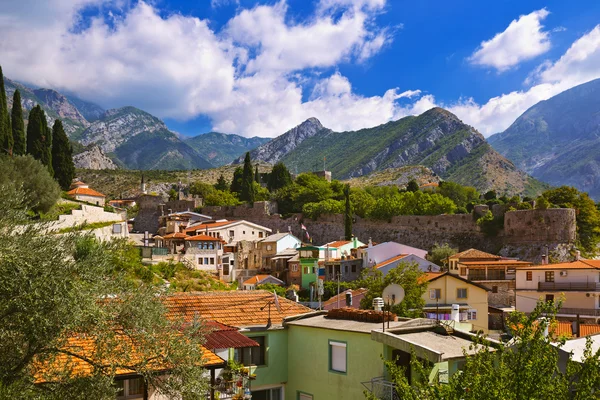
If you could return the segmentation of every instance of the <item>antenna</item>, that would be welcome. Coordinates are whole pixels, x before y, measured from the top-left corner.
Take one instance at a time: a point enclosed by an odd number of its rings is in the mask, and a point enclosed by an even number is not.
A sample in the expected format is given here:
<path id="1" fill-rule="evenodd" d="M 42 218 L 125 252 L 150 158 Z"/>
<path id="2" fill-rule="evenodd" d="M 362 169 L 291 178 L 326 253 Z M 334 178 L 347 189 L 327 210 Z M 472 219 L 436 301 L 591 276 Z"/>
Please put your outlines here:
<path id="1" fill-rule="evenodd" d="M 389 284 L 383 291 L 382 296 L 384 300 L 388 307 L 388 312 L 391 312 L 391 306 L 398 304 L 404 299 L 405 295 L 405 291 L 401 285 L 395 284 Z M 383 317 L 384 330 L 385 332 L 385 307 L 384 309 L 384 319 Z M 389 328 L 389 318 L 388 320 L 388 330 Z"/>

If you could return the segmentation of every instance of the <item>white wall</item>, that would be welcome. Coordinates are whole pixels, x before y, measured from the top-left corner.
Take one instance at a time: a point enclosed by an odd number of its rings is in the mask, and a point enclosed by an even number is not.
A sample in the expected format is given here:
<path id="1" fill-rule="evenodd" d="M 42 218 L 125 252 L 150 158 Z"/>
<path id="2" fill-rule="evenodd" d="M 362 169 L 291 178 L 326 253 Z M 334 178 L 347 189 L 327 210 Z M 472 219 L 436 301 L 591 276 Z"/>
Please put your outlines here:
<path id="1" fill-rule="evenodd" d="M 581 283 L 590 282 L 599 283 L 600 271 L 593 269 L 565 269 L 567 270 L 553 269 L 549 268 L 549 269 L 528 270 L 532 272 L 532 281 L 527 281 L 526 279 L 527 269 L 517 269 L 516 274 L 516 289 L 527 289 L 538 290 L 538 282 L 545 282 L 545 271 L 554 271 L 554 283 Z M 561 271 L 567 272 L 566 273 L 561 276 Z"/>
<path id="2" fill-rule="evenodd" d="M 82 205 L 81 210 L 72 210 L 70 214 L 60 215 L 58 221 L 51 223 L 51 230 L 59 230 L 64 228 L 68 228 L 81 225 L 85 223 L 108 222 L 113 221 L 118 222 L 125 221 L 123 214 L 113 213 L 104 211 L 103 207 L 99 207 L 87 205 Z"/>
<path id="3" fill-rule="evenodd" d="M 254 241 L 267 237 L 271 230 L 267 228 L 262 228 L 248 224 L 248 223 L 244 221 L 233 226 L 226 226 L 213 228 L 209 228 L 207 232 L 216 232 L 229 244 L 241 241 L 241 240 Z M 233 237 L 230 236 L 230 231 L 234 231 Z M 259 234 L 261 231 L 263 235 L 261 238 Z M 205 234 L 205 231 L 200 232 Z"/>
<path id="4" fill-rule="evenodd" d="M 290 248 L 294 248 L 294 249 L 300 246 L 301 246 L 301 242 L 299 239 L 294 236 L 290 234 L 282 238 L 278 241 L 277 242 L 276 252 L 278 253 L 286 249 Z"/>
<path id="5" fill-rule="evenodd" d="M 371 260 L 376 264 L 384 261 L 401 254 L 413 254 L 423 259 L 426 257 L 428 251 L 393 242 L 385 242 L 372 247 L 365 249 L 365 255 L 363 258 L 363 266 L 364 268 L 368 267 Z"/>
<path id="6" fill-rule="evenodd" d="M 556 292 L 558 291 L 549 292 L 518 290 L 516 292 L 516 310 L 527 313 L 532 312 L 536 305 L 539 299 L 544 300 L 547 293 L 554 295 L 555 302 L 564 296 L 562 307 L 569 308 L 596 309 L 600 308 L 598 305 L 599 299 L 595 297 L 587 297 L 585 292 Z"/>

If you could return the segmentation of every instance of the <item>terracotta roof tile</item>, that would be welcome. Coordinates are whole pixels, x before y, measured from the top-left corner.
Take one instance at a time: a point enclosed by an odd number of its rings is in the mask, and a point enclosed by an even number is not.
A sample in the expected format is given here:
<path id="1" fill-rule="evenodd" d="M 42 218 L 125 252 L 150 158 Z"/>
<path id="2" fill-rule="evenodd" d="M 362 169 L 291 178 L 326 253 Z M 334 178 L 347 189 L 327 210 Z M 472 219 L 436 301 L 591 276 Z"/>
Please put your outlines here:
<path id="1" fill-rule="evenodd" d="M 71 196 L 80 195 L 84 195 L 98 197 L 105 197 L 105 195 L 94 190 L 89 188 L 77 187 L 67 192 L 67 195 Z"/>
<path id="2" fill-rule="evenodd" d="M 376 264 L 373 268 L 377 269 L 394 262 L 399 260 L 408 256 L 408 254 L 400 254 L 400 255 L 393 257 L 380 263 Z"/>
<path id="3" fill-rule="evenodd" d="M 360 296 L 368 292 L 368 289 L 364 288 L 361 288 L 353 290 L 349 289 L 344 291 L 339 294 L 340 302 L 341 305 L 346 306 L 345 299 L 346 292 L 350 291 L 352 295 L 353 299 Z M 334 295 L 333 297 L 322 303 L 323 307 L 333 304 L 337 304 L 338 295 Z M 359 308 L 360 304 L 355 304 L 355 301 L 353 300 L 353 307 Z"/>
<path id="4" fill-rule="evenodd" d="M 164 236 L 163 239 L 185 239 L 188 237 L 185 233 L 179 232 L 175 233 L 171 233 Z"/>
<path id="5" fill-rule="evenodd" d="M 600 260 L 579 260 L 577 261 L 569 262 L 565 263 L 547 264 L 537 265 L 533 266 L 521 267 L 520 270 L 541 269 L 600 269 Z"/>
<path id="6" fill-rule="evenodd" d="M 531 262 L 516 260 L 510 260 L 505 260 L 483 261 L 468 261 L 460 262 L 461 265 L 473 266 L 480 265 L 488 265 L 492 266 L 494 265 L 501 266 L 508 265 L 527 266 L 532 264 Z"/>
<path id="7" fill-rule="evenodd" d="M 226 226 L 232 224 L 239 221 L 235 220 L 232 220 L 234 221 L 225 221 L 206 223 L 202 223 L 195 225 L 192 226 L 186 229 L 185 232 L 194 232 L 205 229 L 209 229 Z"/>
<path id="8" fill-rule="evenodd" d="M 167 296 L 162 300 L 168 309 L 170 315 L 190 320 L 197 316 L 229 325 L 240 327 L 266 325 L 269 313 L 267 305 L 273 298 L 273 293 L 261 290 L 252 291 L 233 291 L 195 292 L 177 293 Z M 272 304 L 271 309 L 271 320 L 273 324 L 282 324 L 283 318 L 309 312 L 311 309 L 284 298 L 278 297 L 281 312 L 277 311 Z"/>
<path id="9" fill-rule="evenodd" d="M 329 243 L 328 243 L 325 245 L 329 245 L 329 247 L 337 248 L 348 244 L 353 242 L 349 241 L 341 240 L 343 241 L 336 241 Z"/>
<path id="10" fill-rule="evenodd" d="M 471 248 L 462 252 L 457 253 L 449 257 L 450 258 L 476 258 L 474 259 L 481 258 L 485 258 L 483 259 L 490 258 L 499 259 L 502 257 L 492 254 L 488 253 L 475 249 Z"/>
<path id="11" fill-rule="evenodd" d="M 419 278 L 419 282 L 428 282 L 444 274 L 444 272 L 427 272 Z"/>
<path id="12" fill-rule="evenodd" d="M 271 276 L 267 274 L 263 274 L 265 275 L 256 275 L 250 278 L 243 282 L 243 284 L 248 285 L 257 284 L 265 279 L 266 279 Z"/>
<path id="13" fill-rule="evenodd" d="M 209 349 L 223 349 L 232 348 L 255 347 L 259 346 L 259 344 L 250 338 L 238 332 L 238 328 L 227 325 L 214 321 L 207 321 L 205 325 L 212 331 L 205 335 L 205 347 Z"/>

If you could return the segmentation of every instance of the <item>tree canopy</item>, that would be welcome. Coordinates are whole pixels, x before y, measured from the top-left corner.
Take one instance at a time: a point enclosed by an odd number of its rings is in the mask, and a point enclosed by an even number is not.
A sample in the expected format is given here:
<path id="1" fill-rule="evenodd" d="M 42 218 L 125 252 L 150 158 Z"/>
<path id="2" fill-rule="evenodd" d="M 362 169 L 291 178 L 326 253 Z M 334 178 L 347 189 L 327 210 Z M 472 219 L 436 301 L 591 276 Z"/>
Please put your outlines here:
<path id="1" fill-rule="evenodd" d="M 23 155 L 26 153 L 26 149 L 25 130 L 24 126 L 23 113 L 21 103 L 21 99 L 20 92 L 17 88 L 14 93 L 13 98 L 13 105 L 11 113 L 11 122 L 13 141 L 13 149 L 12 153 L 15 155 Z"/>
<path id="2" fill-rule="evenodd" d="M 52 157 L 51 157 L 54 176 L 63 190 L 68 190 L 75 175 L 75 168 L 72 156 L 72 146 L 63 128 L 62 123 L 58 118 L 53 125 L 52 134 Z"/>
<path id="3" fill-rule="evenodd" d="M 52 136 L 51 132 L 48 128 L 45 114 L 42 108 L 37 104 L 30 112 L 29 114 L 27 130 L 27 153 L 29 154 L 46 166 L 53 177 L 54 174 L 52 168 L 51 156 L 52 142 Z"/>
<path id="4" fill-rule="evenodd" d="M 291 175 L 289 171 L 283 162 L 277 162 L 273 167 L 271 172 L 267 183 L 267 187 L 269 191 L 274 191 L 289 185 L 292 183 L 292 179 Z"/>
<path id="5" fill-rule="evenodd" d="M 10 116 L 8 110 L 8 104 L 7 102 L 5 88 L 3 74 L 0 66 L 0 154 L 12 154 L 13 146 L 14 142 L 11 129 Z"/>

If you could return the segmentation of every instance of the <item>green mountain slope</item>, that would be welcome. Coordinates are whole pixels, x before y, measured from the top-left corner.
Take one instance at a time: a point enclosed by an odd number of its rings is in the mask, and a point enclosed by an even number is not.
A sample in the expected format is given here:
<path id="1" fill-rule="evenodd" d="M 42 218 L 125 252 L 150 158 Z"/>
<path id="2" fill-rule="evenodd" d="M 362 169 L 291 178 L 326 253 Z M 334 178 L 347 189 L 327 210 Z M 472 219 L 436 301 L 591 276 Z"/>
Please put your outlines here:
<path id="1" fill-rule="evenodd" d="M 539 102 L 524 113 L 504 132 L 491 136 L 488 140 L 497 151 L 513 161 L 516 165 L 532 175 L 553 185 L 571 185 L 587 192 L 596 199 L 600 197 L 600 79 L 574 87 L 545 101 Z"/>
<path id="2" fill-rule="evenodd" d="M 434 108 L 419 116 L 407 117 L 372 128 L 346 132 L 336 132 L 323 128 L 316 133 L 306 137 L 289 152 L 280 157 L 292 171 L 310 171 L 322 168 L 325 159 L 326 170 L 331 170 L 334 178 L 343 179 L 367 175 L 374 171 L 411 165 L 422 165 L 429 168 L 444 179 L 456 181 L 462 184 L 472 185 L 483 191 L 494 189 L 507 194 L 528 193 L 537 188 L 538 184 L 491 148 L 482 135 L 473 128 L 465 124 L 448 111 L 438 108 Z M 256 150 L 255 154 L 270 158 L 263 150 L 267 145 L 263 145 Z"/>
<path id="3" fill-rule="evenodd" d="M 244 153 L 253 149 L 269 141 L 269 138 L 262 138 L 258 137 L 248 138 L 233 134 L 227 134 L 215 132 L 208 133 L 199 135 L 185 140 L 185 143 L 194 149 L 204 158 L 216 167 L 228 164 Z"/>

